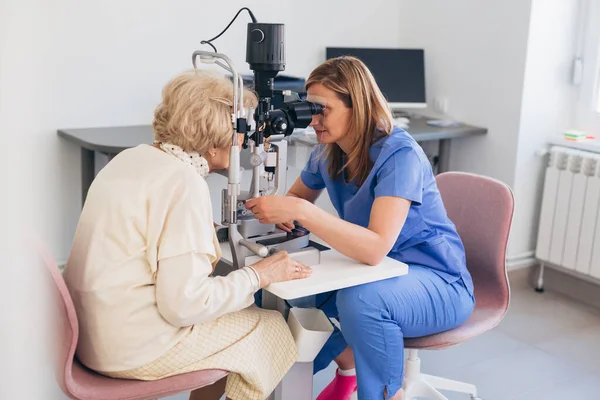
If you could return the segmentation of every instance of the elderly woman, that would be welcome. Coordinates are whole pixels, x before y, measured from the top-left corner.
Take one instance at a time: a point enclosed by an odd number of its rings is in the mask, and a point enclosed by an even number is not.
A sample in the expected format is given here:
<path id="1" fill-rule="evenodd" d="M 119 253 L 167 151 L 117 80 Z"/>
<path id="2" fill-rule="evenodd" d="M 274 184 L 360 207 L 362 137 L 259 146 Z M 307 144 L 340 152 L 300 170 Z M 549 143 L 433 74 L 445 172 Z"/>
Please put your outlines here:
<path id="1" fill-rule="evenodd" d="M 271 283 L 307 277 L 311 271 L 282 252 L 222 277 L 213 276 L 214 268 L 221 255 L 213 224 L 212 209 L 206 178 L 210 171 L 228 168 L 232 133 L 231 117 L 233 86 L 226 76 L 196 71 L 177 76 L 164 89 L 161 103 L 155 110 L 154 120 L 155 144 L 144 144 L 120 153 L 99 173 L 90 188 L 76 232 L 71 252 L 64 275 L 78 314 L 81 335 L 76 355 L 84 365 L 107 376 L 126 379 L 153 380 L 202 369 L 223 369 L 231 372 L 226 380 L 204 389 L 193 392 L 190 399 L 220 398 L 224 389 L 229 399 L 266 399 L 296 359 L 296 346 L 285 321 L 278 312 L 259 309 L 253 305 L 255 293 Z M 256 105 L 256 97 L 247 90 L 244 97 L 247 106 Z"/>

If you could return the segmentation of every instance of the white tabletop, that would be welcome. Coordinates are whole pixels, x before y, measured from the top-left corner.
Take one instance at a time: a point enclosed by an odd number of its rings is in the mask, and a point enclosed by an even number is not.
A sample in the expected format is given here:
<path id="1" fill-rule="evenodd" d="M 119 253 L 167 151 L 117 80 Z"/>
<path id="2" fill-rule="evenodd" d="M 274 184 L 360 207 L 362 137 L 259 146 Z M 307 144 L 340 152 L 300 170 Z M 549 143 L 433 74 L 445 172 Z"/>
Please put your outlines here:
<path id="1" fill-rule="evenodd" d="M 290 300 L 358 285 L 408 274 L 408 265 L 391 258 L 387 257 L 377 266 L 369 266 L 347 257 L 333 249 L 321 252 L 321 261 L 319 265 L 312 266 L 313 272 L 309 278 L 271 284 L 264 289 L 282 299 Z M 224 259 L 231 260 L 231 254 L 229 243 L 222 243 L 221 247 Z"/>

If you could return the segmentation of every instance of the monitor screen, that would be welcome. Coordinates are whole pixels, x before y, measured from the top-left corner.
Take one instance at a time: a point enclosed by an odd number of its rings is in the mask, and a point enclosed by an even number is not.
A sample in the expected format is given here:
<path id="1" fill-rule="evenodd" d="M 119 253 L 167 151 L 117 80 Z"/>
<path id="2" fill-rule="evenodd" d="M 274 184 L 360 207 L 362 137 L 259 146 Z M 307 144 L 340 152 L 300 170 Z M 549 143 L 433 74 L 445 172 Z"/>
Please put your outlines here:
<path id="1" fill-rule="evenodd" d="M 349 48 L 326 48 L 326 55 L 327 59 L 345 55 L 354 56 L 362 60 L 372 73 L 377 83 L 391 107 L 400 108 L 426 107 L 425 73 L 424 60 L 424 49 Z"/>

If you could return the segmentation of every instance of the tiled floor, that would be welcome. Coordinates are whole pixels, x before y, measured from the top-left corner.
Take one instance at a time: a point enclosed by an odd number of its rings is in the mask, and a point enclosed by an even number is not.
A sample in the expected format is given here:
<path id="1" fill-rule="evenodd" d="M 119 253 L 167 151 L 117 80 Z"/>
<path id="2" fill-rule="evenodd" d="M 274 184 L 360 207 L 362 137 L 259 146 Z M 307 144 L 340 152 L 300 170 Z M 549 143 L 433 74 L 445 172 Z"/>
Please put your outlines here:
<path id="1" fill-rule="evenodd" d="M 535 293 L 531 288 L 513 286 L 513 297 L 508 315 L 496 329 L 458 347 L 440 351 L 421 352 L 423 372 L 477 384 L 481 399 L 488 400 L 600 400 L 600 310 L 587 306 L 555 293 L 549 292 L 542 294 Z M 334 365 L 315 376 L 315 395 L 326 385 L 333 375 Z M 470 396 L 451 393 L 445 393 L 450 400 L 468 400 Z M 168 397 L 168 400 L 186 400 L 188 395 Z"/>

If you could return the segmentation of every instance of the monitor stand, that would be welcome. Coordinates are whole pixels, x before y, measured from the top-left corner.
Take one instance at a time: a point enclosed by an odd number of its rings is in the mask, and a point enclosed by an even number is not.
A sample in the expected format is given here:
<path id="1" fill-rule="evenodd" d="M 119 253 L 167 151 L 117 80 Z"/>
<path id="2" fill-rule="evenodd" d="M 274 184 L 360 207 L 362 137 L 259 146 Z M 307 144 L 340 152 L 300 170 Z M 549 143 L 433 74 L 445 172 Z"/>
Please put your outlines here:
<path id="1" fill-rule="evenodd" d="M 402 117 L 410 119 L 413 118 L 419 118 L 419 116 L 423 115 L 416 111 L 410 111 L 405 109 L 397 108 L 393 108 L 391 109 L 393 118 L 400 118 Z"/>
<path id="2" fill-rule="evenodd" d="M 414 119 L 420 119 L 426 116 L 420 113 L 415 111 L 411 111 L 400 109 L 391 109 L 392 114 L 393 118 L 401 118 L 403 117 L 409 119 L 409 120 Z"/>
<path id="3" fill-rule="evenodd" d="M 405 110 L 392 110 L 392 114 L 394 118 L 404 117 L 406 118 L 410 118 L 412 115 L 413 114 Z"/>

